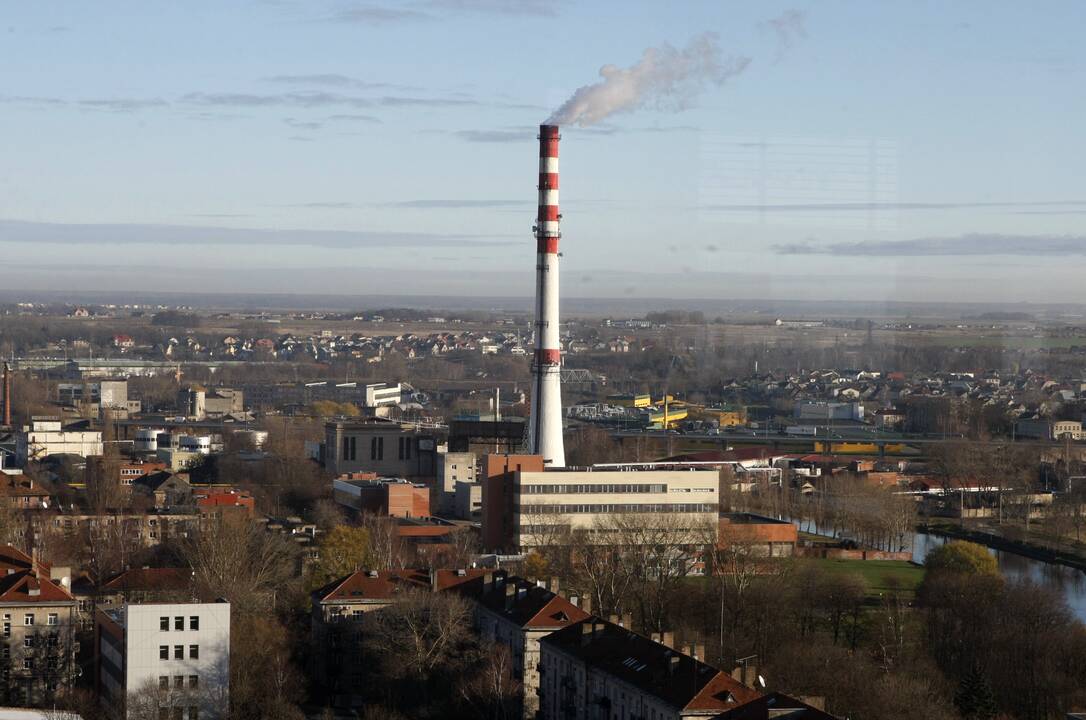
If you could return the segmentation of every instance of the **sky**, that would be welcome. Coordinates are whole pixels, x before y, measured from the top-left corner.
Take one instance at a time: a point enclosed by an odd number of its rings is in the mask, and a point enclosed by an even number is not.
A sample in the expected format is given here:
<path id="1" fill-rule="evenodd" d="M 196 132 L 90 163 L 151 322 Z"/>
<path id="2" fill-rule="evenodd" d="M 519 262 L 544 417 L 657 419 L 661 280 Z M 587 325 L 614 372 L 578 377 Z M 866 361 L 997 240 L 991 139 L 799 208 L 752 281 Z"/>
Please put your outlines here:
<path id="1" fill-rule="evenodd" d="M 0 0 L 0 265 L 5 288 L 486 296 L 528 296 L 533 290 L 538 125 L 613 65 L 620 81 L 644 80 L 631 97 L 610 95 L 614 111 L 586 127 L 563 125 L 561 148 L 563 294 L 570 297 L 763 298 L 804 300 L 1086 302 L 1086 132 L 1086 48 L 1081 41 L 1086 5 L 1076 0 L 1029 3 L 830 0 L 824 2 L 475 0 L 326 0 L 23 2 Z M 656 70 L 640 75 L 648 48 Z"/>

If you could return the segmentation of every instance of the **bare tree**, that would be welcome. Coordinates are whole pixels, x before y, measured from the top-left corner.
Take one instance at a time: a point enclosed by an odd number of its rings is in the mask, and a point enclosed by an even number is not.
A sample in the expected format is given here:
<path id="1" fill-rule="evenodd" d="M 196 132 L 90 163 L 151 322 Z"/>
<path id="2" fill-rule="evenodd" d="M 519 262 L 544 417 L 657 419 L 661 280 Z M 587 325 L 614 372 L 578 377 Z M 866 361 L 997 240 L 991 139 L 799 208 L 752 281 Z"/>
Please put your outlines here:
<path id="1" fill-rule="evenodd" d="M 204 598 L 224 597 L 240 612 L 271 606 L 274 602 L 276 590 L 293 579 L 297 548 L 279 535 L 267 531 L 263 525 L 241 516 L 225 516 L 209 523 L 180 542 L 181 554 L 192 569 L 197 593 Z"/>

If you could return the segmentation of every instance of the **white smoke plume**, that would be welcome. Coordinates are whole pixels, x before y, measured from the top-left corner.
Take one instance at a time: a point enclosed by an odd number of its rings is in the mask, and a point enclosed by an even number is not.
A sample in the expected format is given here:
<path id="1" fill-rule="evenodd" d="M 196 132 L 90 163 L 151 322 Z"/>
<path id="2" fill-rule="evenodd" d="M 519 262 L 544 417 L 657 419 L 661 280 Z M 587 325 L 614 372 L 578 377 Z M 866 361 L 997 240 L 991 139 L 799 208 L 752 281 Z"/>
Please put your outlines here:
<path id="1" fill-rule="evenodd" d="M 705 33 L 695 37 L 681 50 L 667 44 L 645 50 L 639 62 L 627 69 L 605 64 L 599 71 L 602 81 L 579 88 L 548 120 L 546 124 L 587 126 L 592 125 L 614 114 L 633 111 L 645 107 L 676 111 L 687 108 L 699 92 L 708 84 L 720 85 L 741 72 L 750 64 L 750 58 L 740 56 L 723 59 L 716 33 Z"/>

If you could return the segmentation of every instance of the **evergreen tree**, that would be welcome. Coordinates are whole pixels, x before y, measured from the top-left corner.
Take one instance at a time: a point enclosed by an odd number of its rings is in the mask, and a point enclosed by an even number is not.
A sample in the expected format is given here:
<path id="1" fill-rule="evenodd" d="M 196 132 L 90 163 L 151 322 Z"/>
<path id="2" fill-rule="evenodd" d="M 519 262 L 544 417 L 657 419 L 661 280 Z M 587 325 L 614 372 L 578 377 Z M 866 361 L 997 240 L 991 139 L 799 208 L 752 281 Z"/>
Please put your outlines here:
<path id="1" fill-rule="evenodd" d="M 961 715 L 968 720 L 990 720 L 996 716 L 998 709 L 992 688 L 987 678 L 975 665 L 962 679 L 955 694 L 954 703 Z"/>

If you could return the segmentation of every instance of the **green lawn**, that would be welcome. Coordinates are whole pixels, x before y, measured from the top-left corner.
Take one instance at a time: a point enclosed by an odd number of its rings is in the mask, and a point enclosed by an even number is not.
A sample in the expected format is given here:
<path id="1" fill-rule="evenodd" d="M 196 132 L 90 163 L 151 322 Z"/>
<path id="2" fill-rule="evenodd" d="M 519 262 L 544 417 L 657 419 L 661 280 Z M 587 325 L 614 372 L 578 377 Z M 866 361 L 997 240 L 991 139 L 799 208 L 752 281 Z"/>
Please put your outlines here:
<path id="1" fill-rule="evenodd" d="M 866 582 L 870 598 L 875 599 L 883 592 L 887 592 L 893 589 L 895 583 L 898 588 L 903 589 L 911 596 L 923 578 L 923 568 L 915 566 L 906 561 L 878 561 L 818 559 L 811 559 L 803 561 L 814 564 L 826 573 L 859 575 Z"/>

